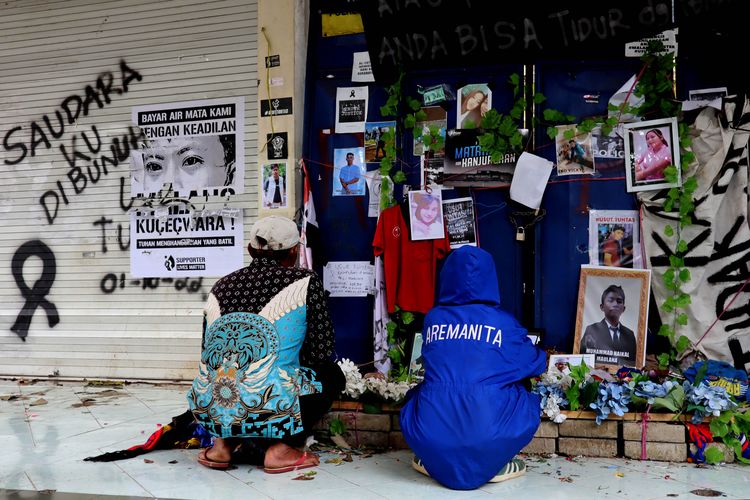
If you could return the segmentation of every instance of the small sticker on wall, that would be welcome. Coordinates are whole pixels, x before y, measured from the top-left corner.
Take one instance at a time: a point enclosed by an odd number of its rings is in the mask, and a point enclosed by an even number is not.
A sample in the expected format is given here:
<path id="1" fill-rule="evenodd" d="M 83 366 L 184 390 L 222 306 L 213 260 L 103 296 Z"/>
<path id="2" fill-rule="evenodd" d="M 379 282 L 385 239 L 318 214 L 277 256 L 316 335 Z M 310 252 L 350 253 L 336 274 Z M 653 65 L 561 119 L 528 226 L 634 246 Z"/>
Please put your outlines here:
<path id="1" fill-rule="evenodd" d="M 274 134 L 267 134 L 267 143 L 266 145 L 268 153 L 268 160 L 284 159 L 288 159 L 288 136 L 287 132 L 279 132 Z"/>
<path id="2" fill-rule="evenodd" d="M 282 86 L 284 85 L 284 81 L 283 77 L 274 77 L 270 79 L 270 86 L 273 87 L 277 87 Z"/>
<path id="3" fill-rule="evenodd" d="M 261 100 L 260 102 L 261 116 L 264 117 L 284 115 L 288 115 L 292 114 L 292 97 L 284 97 L 282 98 L 277 98 L 270 100 Z"/>
<path id="4" fill-rule="evenodd" d="M 269 68 L 276 67 L 280 66 L 280 55 L 276 54 L 278 55 L 273 55 L 265 57 L 265 64 L 266 68 Z"/>

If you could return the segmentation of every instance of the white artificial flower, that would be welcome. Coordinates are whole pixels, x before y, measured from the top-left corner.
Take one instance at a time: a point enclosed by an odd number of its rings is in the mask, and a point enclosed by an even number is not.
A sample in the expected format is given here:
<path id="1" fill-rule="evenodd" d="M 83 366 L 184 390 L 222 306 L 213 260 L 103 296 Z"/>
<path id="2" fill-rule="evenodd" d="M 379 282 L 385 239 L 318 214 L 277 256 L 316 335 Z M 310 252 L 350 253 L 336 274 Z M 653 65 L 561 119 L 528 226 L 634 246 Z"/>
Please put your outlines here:
<path id="1" fill-rule="evenodd" d="M 547 398 L 544 410 L 544 413 L 554 422 L 559 424 L 565 421 L 567 417 L 566 415 L 561 413 L 559 405 L 562 400 L 560 397 L 554 394 L 550 394 Z"/>
<path id="2" fill-rule="evenodd" d="M 364 380 L 357 366 L 350 360 L 344 357 L 338 364 L 344 374 L 346 381 L 345 388 L 343 392 L 350 397 L 357 398 L 363 394 L 365 390 L 365 385 Z"/>

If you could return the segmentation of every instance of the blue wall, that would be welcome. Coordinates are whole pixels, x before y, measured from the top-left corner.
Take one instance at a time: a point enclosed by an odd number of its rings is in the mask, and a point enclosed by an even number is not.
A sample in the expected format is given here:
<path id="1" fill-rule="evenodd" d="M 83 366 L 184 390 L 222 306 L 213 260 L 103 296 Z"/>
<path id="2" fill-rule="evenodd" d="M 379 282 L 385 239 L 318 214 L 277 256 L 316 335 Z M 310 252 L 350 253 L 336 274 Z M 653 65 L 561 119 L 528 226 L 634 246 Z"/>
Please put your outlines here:
<path id="1" fill-rule="evenodd" d="M 496 262 L 504 307 L 524 321 L 526 327 L 543 329 L 543 344 L 564 351 L 572 349 L 580 265 L 588 263 L 588 209 L 636 209 L 635 196 L 625 191 L 624 164 L 615 164 L 599 169 L 594 176 L 551 177 L 542 205 L 546 213 L 524 246 L 515 241 L 515 231 L 508 218 L 511 209 L 507 189 L 456 189 L 444 191 L 443 198 L 473 196 L 477 215 L 480 246 L 492 254 Z M 335 134 L 335 95 L 337 87 L 369 85 L 368 121 L 391 120 L 380 115 L 379 109 L 386 101 L 385 89 L 374 83 L 351 83 L 352 53 L 366 50 L 364 34 L 324 38 L 320 37 L 320 23 L 312 15 L 305 120 L 306 128 L 304 154 L 310 175 L 319 223 L 324 243 L 324 261 L 315 264 L 320 273 L 325 262 L 373 260 L 371 244 L 377 219 L 367 217 L 367 197 L 331 197 L 333 149 L 362 146 L 362 134 Z M 536 90 L 548 97 L 543 107 L 556 109 L 580 118 L 605 114 L 608 98 L 641 68 L 639 59 L 624 59 L 616 61 L 541 62 L 534 66 Z M 523 72 L 520 65 L 493 66 L 424 71 L 407 75 L 405 95 L 417 97 L 417 85 L 449 84 L 455 89 L 469 83 L 488 82 L 493 91 L 493 108 L 502 113 L 509 111 L 514 99 L 507 81 L 510 74 Z M 329 298 L 336 331 L 338 354 L 358 362 L 372 361 L 372 297 L 362 298 Z M 410 183 L 419 183 L 419 161 L 412 153 L 410 132 L 402 135 L 404 170 Z M 543 130 L 537 130 L 534 153 L 554 161 L 554 145 Z M 525 309 L 522 291 L 524 272 L 531 272 L 533 290 L 528 290 Z M 696 88 L 701 80 L 699 72 L 687 70 L 682 80 Z M 453 107 L 448 113 L 448 128 L 455 127 L 455 111 Z M 583 95 L 598 95 L 598 103 L 586 102 Z M 368 164 L 369 169 L 377 168 L 377 164 Z"/>

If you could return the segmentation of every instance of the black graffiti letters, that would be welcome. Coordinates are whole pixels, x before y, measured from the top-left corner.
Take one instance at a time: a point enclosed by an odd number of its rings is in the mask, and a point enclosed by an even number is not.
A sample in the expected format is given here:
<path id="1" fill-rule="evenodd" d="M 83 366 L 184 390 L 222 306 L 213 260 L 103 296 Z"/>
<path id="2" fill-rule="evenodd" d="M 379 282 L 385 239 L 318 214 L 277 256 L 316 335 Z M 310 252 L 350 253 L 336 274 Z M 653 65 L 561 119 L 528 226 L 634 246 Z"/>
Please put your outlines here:
<path id="1" fill-rule="evenodd" d="M 172 285 L 176 291 L 184 291 L 190 294 L 199 293 L 202 289 L 203 277 L 191 279 L 187 278 L 153 278 L 133 279 L 128 282 L 124 273 L 117 274 L 113 273 L 108 273 L 102 279 L 100 283 L 100 289 L 105 294 L 112 294 L 118 289 L 124 289 L 127 285 L 138 286 L 143 290 L 153 290 L 158 288 L 163 284 Z"/>
<path id="2" fill-rule="evenodd" d="M 57 180 L 57 189 L 46 190 L 40 197 L 39 202 L 44 210 L 48 223 L 53 224 L 58 215 L 61 201 L 67 206 L 69 202 L 68 194 L 80 195 L 90 185 L 96 184 L 102 176 L 110 173 L 109 167 L 116 167 L 129 159 L 130 151 L 138 148 L 139 142 L 143 137 L 139 127 L 128 126 L 128 132 L 119 137 L 113 138 L 109 147 L 109 155 L 102 153 L 97 157 L 92 157 L 102 150 L 102 142 L 96 127 L 92 126 L 92 134 L 80 133 L 81 141 L 87 145 L 85 150 L 78 149 L 79 143 L 77 139 L 80 135 L 74 135 L 70 140 L 68 149 L 64 143 L 59 147 L 70 167 L 66 175 L 68 187 L 66 191 L 61 182 Z M 79 164 L 79 161 L 88 162 L 88 164 Z"/>
<path id="3" fill-rule="evenodd" d="M 59 323 L 59 317 L 56 306 L 44 297 L 50 292 L 56 276 L 56 259 L 50 248 L 40 240 L 32 240 L 21 245 L 12 257 L 12 273 L 19 289 L 26 302 L 18 315 L 14 324 L 11 328 L 23 341 L 27 337 L 32 318 L 37 308 L 41 306 L 46 313 L 50 329 Z M 38 257 L 43 261 L 42 276 L 34 283 L 33 287 L 29 287 L 23 275 L 23 268 L 26 261 L 32 257 Z"/>
<path id="4" fill-rule="evenodd" d="M 750 362 L 750 351 L 743 351 L 743 349 L 739 339 L 733 337 L 728 340 L 728 346 L 733 359 L 733 363 L 735 368 L 747 371 L 747 366 Z"/>
<path id="5" fill-rule="evenodd" d="M 105 72 L 98 76 L 94 85 L 87 85 L 81 94 L 76 94 L 66 97 L 55 111 L 53 120 L 46 114 L 41 119 L 42 125 L 37 121 L 32 121 L 29 125 L 28 143 L 24 139 L 24 126 L 18 126 L 11 128 L 5 135 L 3 139 L 3 147 L 5 151 L 11 151 L 15 153 L 15 157 L 4 158 L 4 163 L 8 165 L 18 164 L 28 156 L 35 157 L 39 150 L 52 148 L 50 136 L 54 139 L 59 139 L 64 135 L 66 126 L 73 125 L 80 116 L 88 116 L 93 109 L 101 109 L 112 102 L 110 95 L 115 94 L 121 95 L 128 92 L 130 82 L 143 80 L 139 72 L 132 70 L 123 59 L 120 63 L 119 87 L 115 85 L 115 76 L 109 71 Z"/>

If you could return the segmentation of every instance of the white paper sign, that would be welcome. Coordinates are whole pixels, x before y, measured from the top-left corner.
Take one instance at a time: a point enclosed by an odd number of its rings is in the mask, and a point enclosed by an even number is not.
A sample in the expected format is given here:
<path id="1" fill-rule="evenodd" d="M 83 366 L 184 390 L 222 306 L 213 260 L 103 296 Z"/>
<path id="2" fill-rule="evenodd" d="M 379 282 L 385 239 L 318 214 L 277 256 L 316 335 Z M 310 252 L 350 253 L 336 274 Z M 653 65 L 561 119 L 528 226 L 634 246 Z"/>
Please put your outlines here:
<path id="1" fill-rule="evenodd" d="M 625 48 L 625 57 L 641 57 L 646 51 L 649 41 L 653 40 L 660 41 L 664 44 L 665 50 L 661 54 L 673 53 L 676 57 L 678 48 L 676 37 L 678 29 L 671 30 L 666 30 L 654 37 L 646 38 L 633 42 L 626 43 Z"/>
<path id="2" fill-rule="evenodd" d="M 553 163 L 541 157 L 525 152 L 521 154 L 517 163 L 510 188 L 510 195 L 511 199 L 531 208 L 538 209 L 540 206 L 543 194 L 553 167 Z"/>
<path id="3" fill-rule="evenodd" d="M 375 80 L 372 70 L 369 53 L 365 51 L 366 52 L 355 52 L 353 55 L 352 82 L 374 82 Z"/>
<path id="4" fill-rule="evenodd" d="M 243 221 L 241 208 L 231 212 L 223 210 L 161 215 L 149 210 L 131 213 L 130 224 L 130 238 L 131 276 L 136 277 L 219 277 L 243 267 L 244 244 L 243 235 Z"/>
<path id="5" fill-rule="evenodd" d="M 347 261 L 343 262 L 330 262 L 324 267 L 323 278 L 324 289 L 329 291 L 331 297 L 359 297 L 366 296 L 374 293 L 374 266 L 367 261 Z"/>
<path id="6" fill-rule="evenodd" d="M 368 87 L 349 87 L 337 89 L 336 106 L 336 112 L 335 133 L 364 133 L 367 115 L 368 101 Z"/>

